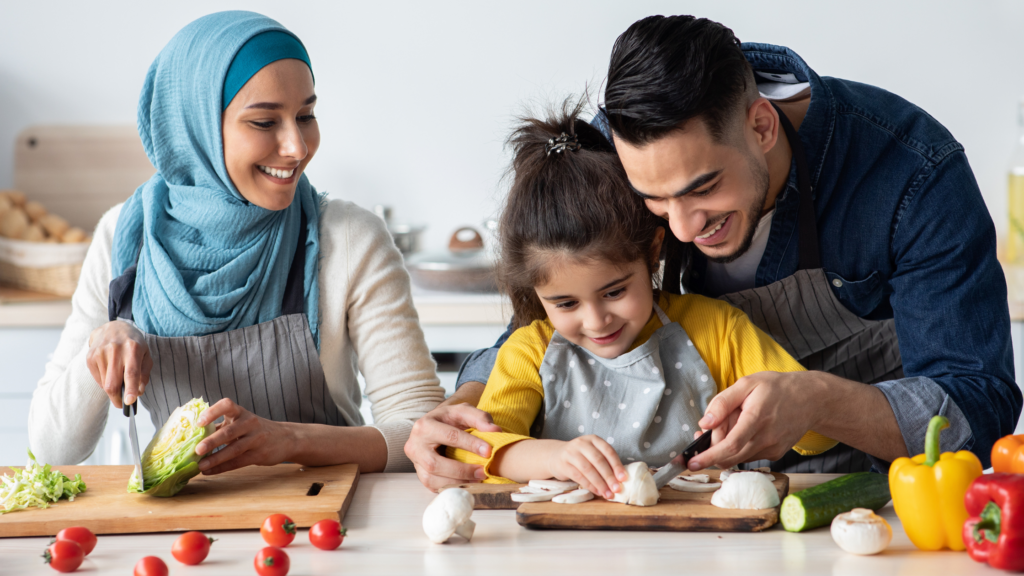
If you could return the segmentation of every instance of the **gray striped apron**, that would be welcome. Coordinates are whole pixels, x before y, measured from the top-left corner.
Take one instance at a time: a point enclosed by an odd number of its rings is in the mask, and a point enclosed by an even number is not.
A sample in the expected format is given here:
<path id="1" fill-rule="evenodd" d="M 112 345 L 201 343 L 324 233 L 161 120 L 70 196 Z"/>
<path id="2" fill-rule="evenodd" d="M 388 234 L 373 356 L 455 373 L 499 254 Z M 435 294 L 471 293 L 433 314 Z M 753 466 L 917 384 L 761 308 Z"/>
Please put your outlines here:
<path id="1" fill-rule="evenodd" d="M 139 401 L 150 411 L 154 425 L 159 429 L 174 409 L 194 398 L 202 397 L 211 404 L 223 398 L 228 398 L 257 416 L 276 421 L 346 425 L 345 420 L 331 397 L 316 347 L 309 329 L 304 300 L 305 235 L 301 234 L 289 274 L 282 305 L 282 315 L 270 321 L 239 329 L 204 336 L 164 337 L 145 334 L 153 364 L 150 381 Z M 131 320 L 136 269 L 134 265 L 110 283 L 109 320 Z M 302 229 L 306 229 L 306 220 L 303 214 Z"/>
<path id="2" fill-rule="evenodd" d="M 778 110 L 780 119 L 792 149 L 796 165 L 800 204 L 798 220 L 800 263 L 798 271 L 793 275 L 768 285 L 721 296 L 720 298 L 743 310 L 757 326 L 769 334 L 789 353 L 809 370 L 825 371 L 858 382 L 869 384 L 904 377 L 894 319 L 879 321 L 865 320 L 848 310 L 835 295 L 821 265 L 809 170 L 799 136 L 786 116 Z M 817 456 L 802 456 L 791 450 L 779 461 L 761 460 L 743 465 L 749 467 L 770 466 L 773 471 L 844 473 L 870 470 L 872 463 L 865 453 L 843 444 Z"/>
<path id="3" fill-rule="evenodd" d="M 616 451 L 624 463 L 642 461 L 651 466 L 662 466 L 677 455 L 677 451 L 690 443 L 708 404 L 718 391 L 716 383 L 703 359 L 680 324 L 671 321 L 656 303 L 653 308 L 662 325 L 644 344 L 615 358 L 602 358 L 569 341 L 556 331 L 551 339 L 539 370 L 544 390 L 543 406 L 531 430 L 531 437 L 568 441 L 585 434 L 595 434 L 606 440 Z"/>

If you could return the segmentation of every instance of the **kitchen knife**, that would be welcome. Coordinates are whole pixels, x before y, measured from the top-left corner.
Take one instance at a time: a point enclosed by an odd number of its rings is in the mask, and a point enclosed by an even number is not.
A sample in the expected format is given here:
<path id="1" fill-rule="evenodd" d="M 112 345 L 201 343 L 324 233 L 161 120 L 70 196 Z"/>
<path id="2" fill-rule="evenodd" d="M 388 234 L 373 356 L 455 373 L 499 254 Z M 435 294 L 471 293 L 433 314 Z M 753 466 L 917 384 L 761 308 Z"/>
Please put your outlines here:
<path id="1" fill-rule="evenodd" d="M 129 419 L 129 436 L 133 461 L 135 469 L 135 473 L 138 480 L 141 491 L 145 490 L 144 480 L 141 462 L 140 448 L 135 421 L 135 417 L 139 400 L 136 398 L 135 402 L 130 405 L 124 402 L 125 387 L 123 383 L 121 392 L 122 396 L 123 412 Z"/>
<path id="2" fill-rule="evenodd" d="M 674 478 L 687 469 L 688 461 L 696 455 L 707 450 L 711 445 L 711 430 L 705 432 L 685 448 L 679 455 L 657 471 L 653 476 L 656 485 L 659 490 L 665 486 Z"/>

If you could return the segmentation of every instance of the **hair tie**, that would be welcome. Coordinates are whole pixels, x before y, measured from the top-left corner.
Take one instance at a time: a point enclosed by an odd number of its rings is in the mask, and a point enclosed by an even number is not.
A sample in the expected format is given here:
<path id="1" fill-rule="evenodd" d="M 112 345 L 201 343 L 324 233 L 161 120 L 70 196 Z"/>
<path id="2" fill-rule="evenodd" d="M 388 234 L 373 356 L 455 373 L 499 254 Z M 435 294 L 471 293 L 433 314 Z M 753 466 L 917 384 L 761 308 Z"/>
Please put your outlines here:
<path id="1" fill-rule="evenodd" d="M 580 149 L 581 147 L 575 135 L 569 135 L 563 132 L 556 138 L 549 139 L 545 147 L 546 155 L 550 156 L 552 152 L 560 154 L 565 150 L 572 151 Z"/>

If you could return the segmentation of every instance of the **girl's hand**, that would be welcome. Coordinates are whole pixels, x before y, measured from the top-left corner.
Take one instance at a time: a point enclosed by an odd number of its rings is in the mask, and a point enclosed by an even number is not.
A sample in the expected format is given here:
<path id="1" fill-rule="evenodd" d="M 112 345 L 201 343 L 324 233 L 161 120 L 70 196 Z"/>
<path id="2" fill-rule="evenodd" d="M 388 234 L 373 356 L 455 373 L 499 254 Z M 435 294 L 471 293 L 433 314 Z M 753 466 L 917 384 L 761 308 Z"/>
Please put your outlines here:
<path id="1" fill-rule="evenodd" d="M 555 451 L 550 457 L 549 468 L 557 480 L 569 480 L 579 483 L 580 487 L 606 499 L 610 499 L 621 490 L 621 482 L 626 480 L 628 476 L 615 450 L 603 439 L 595 435 L 586 435 L 564 443 L 561 448 Z"/>
<path id="2" fill-rule="evenodd" d="M 122 408 L 121 390 L 124 383 L 124 399 L 127 404 L 133 404 L 138 397 L 142 395 L 149 381 L 153 363 L 143 333 L 127 322 L 116 320 L 96 328 L 90 335 L 88 352 L 86 358 L 87 365 L 95 381 L 106 393 L 116 408 Z"/>
<path id="3" fill-rule="evenodd" d="M 291 449 L 294 441 L 291 432 L 292 428 L 286 423 L 276 422 L 259 417 L 233 402 L 225 397 L 203 412 L 197 421 L 197 425 L 204 426 L 223 416 L 225 421 L 217 425 L 217 431 L 196 445 L 196 453 L 202 455 L 210 452 L 218 446 L 226 445 L 222 449 L 202 459 L 198 465 L 204 475 L 216 474 L 251 465 L 275 465 L 289 459 Z"/>

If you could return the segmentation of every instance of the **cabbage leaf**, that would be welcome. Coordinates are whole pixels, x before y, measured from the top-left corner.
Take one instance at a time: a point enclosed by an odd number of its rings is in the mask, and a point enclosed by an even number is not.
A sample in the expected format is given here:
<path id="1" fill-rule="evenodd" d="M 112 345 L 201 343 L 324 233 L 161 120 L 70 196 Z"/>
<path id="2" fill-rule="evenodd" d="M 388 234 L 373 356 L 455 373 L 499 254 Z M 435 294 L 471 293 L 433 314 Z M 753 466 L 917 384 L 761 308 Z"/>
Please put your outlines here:
<path id="1" fill-rule="evenodd" d="M 127 491 L 131 493 L 144 493 L 152 496 L 169 497 L 179 492 L 191 478 L 199 474 L 198 462 L 204 457 L 196 454 L 195 449 L 199 442 L 214 432 L 217 427 L 212 422 L 204 427 L 197 426 L 196 422 L 202 412 L 210 407 L 202 398 L 194 399 L 174 410 L 167 420 L 150 441 L 141 457 L 145 486 L 140 488 L 134 469 L 129 480 Z"/>
<path id="2" fill-rule="evenodd" d="M 39 465 L 32 452 L 28 449 L 29 461 L 22 470 L 12 468 L 14 474 L 0 476 L 0 514 L 6 513 L 31 507 L 46 508 L 63 497 L 73 502 L 76 495 L 87 490 L 80 474 L 76 474 L 73 480 L 56 470 L 52 470 L 49 464 Z"/>

